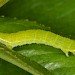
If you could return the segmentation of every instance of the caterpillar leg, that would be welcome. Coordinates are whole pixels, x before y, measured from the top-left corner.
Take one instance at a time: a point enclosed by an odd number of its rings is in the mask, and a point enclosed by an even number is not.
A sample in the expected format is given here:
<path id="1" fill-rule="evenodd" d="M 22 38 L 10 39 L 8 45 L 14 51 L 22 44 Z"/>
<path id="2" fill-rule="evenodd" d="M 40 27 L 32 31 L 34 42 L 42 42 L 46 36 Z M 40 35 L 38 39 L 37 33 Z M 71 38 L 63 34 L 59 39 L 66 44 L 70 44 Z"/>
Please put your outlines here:
<path id="1" fill-rule="evenodd" d="M 68 50 L 63 50 L 63 51 L 68 58 L 69 56 L 69 52 L 71 52 L 74 56 L 75 54 L 75 50 L 71 50 L 67 51 Z"/>
<path id="2" fill-rule="evenodd" d="M 68 58 L 69 56 L 69 51 L 65 50 L 62 50 L 65 54 Z"/>

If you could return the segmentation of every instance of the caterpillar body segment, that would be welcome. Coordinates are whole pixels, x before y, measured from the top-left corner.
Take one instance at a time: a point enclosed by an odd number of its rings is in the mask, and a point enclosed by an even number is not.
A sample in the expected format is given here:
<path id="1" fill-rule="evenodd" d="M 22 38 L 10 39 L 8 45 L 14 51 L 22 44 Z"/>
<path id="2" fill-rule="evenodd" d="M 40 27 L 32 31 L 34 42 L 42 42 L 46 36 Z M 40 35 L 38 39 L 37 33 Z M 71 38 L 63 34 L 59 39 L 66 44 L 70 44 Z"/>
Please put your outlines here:
<path id="1" fill-rule="evenodd" d="M 33 44 L 31 43 L 43 44 L 55 47 L 56 48 L 61 49 L 66 55 L 67 56 L 68 56 L 68 52 L 73 52 L 71 53 L 75 54 L 75 40 L 72 40 L 68 38 L 64 37 L 61 36 L 56 34 L 49 31 L 42 30 L 38 29 L 37 30 L 33 29 L 31 30 L 21 31 L 14 33 L 0 33 L 0 42 L 4 44 L 9 48 L 14 48 L 12 47 L 20 46 L 26 44 Z"/>
<path id="2" fill-rule="evenodd" d="M 72 40 L 72 42 L 69 48 L 70 52 L 72 52 L 75 56 L 75 41 Z"/>
<path id="3" fill-rule="evenodd" d="M 46 38 L 46 43 L 47 45 L 51 45 L 51 46 L 55 47 L 55 43 L 58 35 L 55 34 L 51 32 L 48 32 L 48 34 Z"/>
<path id="4" fill-rule="evenodd" d="M 36 41 L 39 45 L 39 43 L 43 44 L 46 43 L 46 40 L 45 40 L 48 32 L 43 30 L 36 30 L 35 39 L 35 43 Z"/>

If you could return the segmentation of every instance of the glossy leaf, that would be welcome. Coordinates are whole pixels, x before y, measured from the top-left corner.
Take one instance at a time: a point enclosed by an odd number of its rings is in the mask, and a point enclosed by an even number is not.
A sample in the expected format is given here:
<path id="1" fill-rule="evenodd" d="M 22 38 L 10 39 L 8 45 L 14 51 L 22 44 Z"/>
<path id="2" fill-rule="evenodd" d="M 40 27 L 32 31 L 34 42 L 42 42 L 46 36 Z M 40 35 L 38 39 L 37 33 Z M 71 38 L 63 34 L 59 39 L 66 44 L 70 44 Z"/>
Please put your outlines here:
<path id="1" fill-rule="evenodd" d="M 75 1 L 73 0 L 60 0 L 62 1 L 58 0 L 29 0 L 31 1 L 25 0 L 12 0 L 0 9 L 0 15 L 5 15 L 7 17 L 11 17 L 15 19 L 8 19 L 6 18 L 0 19 L 0 31 L 3 32 L 8 32 L 6 33 L 14 32 L 22 30 L 31 29 L 39 29 L 37 28 L 42 29 L 49 30 L 55 33 L 59 34 L 63 36 L 68 37 L 72 39 L 75 39 L 75 30 L 74 32 L 75 28 L 75 12 L 74 14 L 75 10 Z M 38 63 L 45 67 L 47 69 L 51 72 L 52 72 L 56 75 L 74 75 L 75 73 L 74 68 L 75 70 L 74 62 L 75 64 L 75 58 L 70 52 L 70 57 L 67 58 L 63 52 L 59 49 L 54 48 L 49 46 L 34 44 L 30 45 L 25 45 L 20 47 L 14 48 L 15 51 L 23 55 L 24 56 L 26 56 L 32 60 L 33 60 Z M 26 21 L 28 22 L 24 22 L 24 19 L 34 20 L 38 22 L 39 24 L 36 24 L 32 22 Z M 16 19 L 16 16 L 19 19 L 23 19 L 21 20 L 13 20 Z M 45 24 L 44 25 L 40 25 L 40 22 L 41 24 Z"/>
<path id="2" fill-rule="evenodd" d="M 13 50 L 14 50 L 19 53 L 23 55 L 24 56 L 26 56 L 32 60 L 33 60 L 38 63 L 45 67 L 46 69 L 53 73 L 54 73 L 54 75 L 57 75 L 55 74 L 59 75 L 61 74 L 70 75 L 75 73 L 74 71 L 75 65 L 74 67 L 75 60 L 74 62 L 75 59 L 73 55 L 70 55 L 70 57 L 66 57 L 64 53 L 59 49 L 54 48 L 49 46 L 37 44 L 33 44 L 29 45 L 26 45 L 14 48 Z M 30 27 L 38 28 L 39 26 L 39 24 L 29 21 L 22 20 L 18 20 L 7 18 L 9 19 L 5 18 L 1 18 L 0 21 L 1 25 L 0 23 L 0 29 L 1 27 L 0 32 L 5 32 L 9 33 L 18 31 L 22 30 L 26 30 L 27 28 L 30 29 L 30 28 L 33 29 Z M 47 26 L 45 29 L 47 30 Z M 43 26 L 40 27 L 43 28 Z M 15 29 L 16 26 L 17 29 Z M 35 64 L 34 66 L 36 67 Z M 71 70 L 70 68 L 71 66 Z M 65 72 L 66 71 L 68 72 Z"/>

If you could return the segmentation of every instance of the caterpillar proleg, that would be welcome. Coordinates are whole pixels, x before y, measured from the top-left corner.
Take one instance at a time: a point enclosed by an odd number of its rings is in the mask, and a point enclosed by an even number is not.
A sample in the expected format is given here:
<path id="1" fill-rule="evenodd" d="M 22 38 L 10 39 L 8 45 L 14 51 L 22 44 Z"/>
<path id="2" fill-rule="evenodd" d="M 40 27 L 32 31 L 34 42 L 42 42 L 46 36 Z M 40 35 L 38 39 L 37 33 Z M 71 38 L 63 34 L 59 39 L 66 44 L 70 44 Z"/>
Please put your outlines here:
<path id="1" fill-rule="evenodd" d="M 0 8 L 2 6 L 10 0 L 0 0 Z"/>
<path id="2" fill-rule="evenodd" d="M 64 37 L 61 36 L 56 34 L 49 31 L 42 30 L 38 29 L 32 29 L 33 30 L 18 31 L 20 32 L 12 33 L 1 33 L 0 31 L 0 42 L 6 45 L 7 47 L 12 49 L 13 47 L 20 46 L 26 44 L 33 44 L 31 43 L 43 44 L 55 47 L 56 48 L 61 49 L 66 55 L 67 56 L 68 56 L 68 52 L 73 52 L 71 53 L 75 54 L 75 40 L 72 40 L 68 38 Z"/>

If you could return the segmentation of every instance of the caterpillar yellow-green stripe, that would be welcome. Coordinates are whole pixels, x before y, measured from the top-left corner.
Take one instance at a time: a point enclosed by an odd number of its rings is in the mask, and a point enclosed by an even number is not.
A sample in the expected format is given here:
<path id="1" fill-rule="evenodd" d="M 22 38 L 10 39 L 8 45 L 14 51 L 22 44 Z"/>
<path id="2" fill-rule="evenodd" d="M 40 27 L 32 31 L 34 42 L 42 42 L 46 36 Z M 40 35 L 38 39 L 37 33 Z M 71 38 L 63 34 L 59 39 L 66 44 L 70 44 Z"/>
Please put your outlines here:
<path id="1" fill-rule="evenodd" d="M 68 38 L 64 37 L 61 36 L 56 34 L 49 31 L 42 30 L 38 29 L 32 29 L 33 30 L 18 31 L 20 32 L 12 33 L 1 33 L 0 31 L 0 42 L 6 45 L 7 47 L 12 49 L 13 47 L 20 46 L 26 44 L 33 44 L 31 43 L 43 44 L 55 47 L 56 48 L 61 49 L 66 55 L 67 56 L 68 56 L 68 52 L 73 52 L 71 53 L 75 54 L 75 40 L 72 40 Z"/>
<path id="2" fill-rule="evenodd" d="M 1 7 L 10 0 L 0 0 L 0 7 Z"/>

